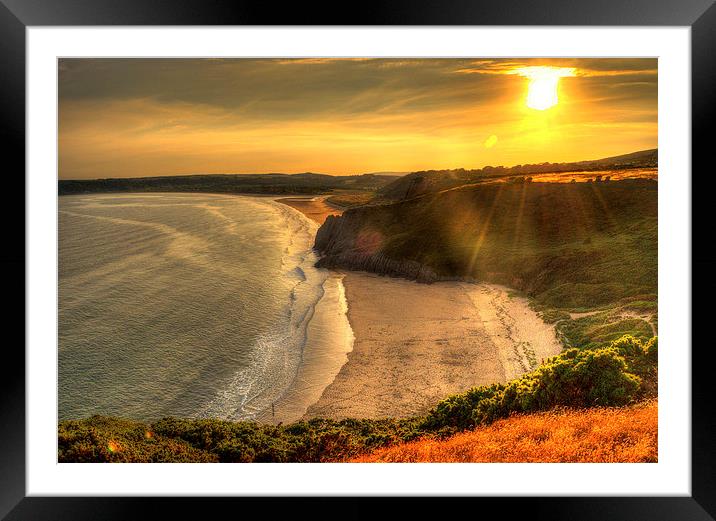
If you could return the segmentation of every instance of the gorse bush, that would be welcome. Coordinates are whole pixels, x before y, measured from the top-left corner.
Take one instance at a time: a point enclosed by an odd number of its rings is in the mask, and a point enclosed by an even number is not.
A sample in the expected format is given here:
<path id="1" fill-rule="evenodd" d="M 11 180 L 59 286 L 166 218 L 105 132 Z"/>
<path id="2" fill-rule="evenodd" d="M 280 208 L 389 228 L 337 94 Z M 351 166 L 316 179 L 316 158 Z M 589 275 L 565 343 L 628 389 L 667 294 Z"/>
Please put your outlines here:
<path id="1" fill-rule="evenodd" d="M 450 433 L 490 422 L 516 413 L 546 410 L 557 406 L 574 407 L 613 406 L 627 405 L 642 396 L 642 375 L 656 369 L 657 347 L 656 337 L 644 345 L 640 340 L 626 335 L 607 348 L 591 350 L 570 349 L 548 360 L 534 371 L 508 383 L 475 388 L 461 394 L 449 397 L 438 404 L 426 417 L 421 426 L 425 429 Z"/>
<path id="2" fill-rule="evenodd" d="M 373 449 L 416 438 L 423 433 L 417 430 L 417 419 L 356 420 L 350 419 L 340 421 L 319 419 L 298 422 L 285 426 L 266 425 L 253 422 L 235 422 L 213 419 L 189 419 L 165 418 L 149 425 L 139 422 L 96 416 L 85 420 L 61 422 L 59 434 L 59 460 L 66 462 L 154 462 L 177 461 L 254 462 L 309 462 L 334 461 L 354 457 Z"/>
<path id="3" fill-rule="evenodd" d="M 214 454 L 195 447 L 179 439 L 158 436 L 146 424 L 120 419 L 94 416 L 85 420 L 60 422 L 58 436 L 58 461 L 63 462 L 216 462 L 220 459 Z"/>
<path id="4" fill-rule="evenodd" d="M 344 461 L 377 449 L 420 438 L 439 438 L 519 413 L 548 410 L 558 407 L 622 406 L 655 393 L 658 350 L 656 337 L 645 343 L 633 336 L 625 336 L 603 348 L 582 350 L 570 349 L 548 360 L 532 372 L 508 383 L 480 387 L 446 398 L 424 416 L 378 420 L 337 420 L 315 419 L 282 426 L 266 425 L 253 422 L 234 422 L 212 419 L 201 420 L 166 418 L 149 425 L 140 422 L 95 416 L 85 420 L 60 422 L 58 437 L 59 462 L 163 462 L 167 461 L 226 462 L 303 462 Z"/>

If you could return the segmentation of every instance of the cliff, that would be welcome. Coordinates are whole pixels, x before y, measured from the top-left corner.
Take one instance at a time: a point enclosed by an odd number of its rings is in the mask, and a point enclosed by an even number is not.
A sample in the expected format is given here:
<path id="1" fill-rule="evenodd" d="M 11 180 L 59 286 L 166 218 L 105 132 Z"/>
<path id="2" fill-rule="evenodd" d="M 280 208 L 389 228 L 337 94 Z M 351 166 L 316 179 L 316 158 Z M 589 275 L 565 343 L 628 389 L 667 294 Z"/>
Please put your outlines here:
<path id="1" fill-rule="evenodd" d="M 316 266 L 328 268 L 342 268 L 359 271 L 365 271 L 398 277 L 403 277 L 423 282 L 433 282 L 439 279 L 438 275 L 428 266 L 417 261 L 397 258 L 391 258 L 379 249 L 380 236 L 365 229 L 364 212 L 359 211 L 344 212 L 343 216 L 329 216 L 317 233 L 314 247 L 324 255 L 318 262 Z"/>
<path id="2" fill-rule="evenodd" d="M 498 183 L 466 186 L 387 205 L 365 206 L 349 210 L 339 217 L 330 217 L 317 232 L 315 248 L 322 256 L 318 264 L 322 267 L 361 270 L 427 282 L 449 279 L 483 280 L 505 284 L 521 290 L 552 307 L 593 307 L 640 295 L 655 295 L 657 287 L 657 181 L 634 179 L 595 183 Z"/>

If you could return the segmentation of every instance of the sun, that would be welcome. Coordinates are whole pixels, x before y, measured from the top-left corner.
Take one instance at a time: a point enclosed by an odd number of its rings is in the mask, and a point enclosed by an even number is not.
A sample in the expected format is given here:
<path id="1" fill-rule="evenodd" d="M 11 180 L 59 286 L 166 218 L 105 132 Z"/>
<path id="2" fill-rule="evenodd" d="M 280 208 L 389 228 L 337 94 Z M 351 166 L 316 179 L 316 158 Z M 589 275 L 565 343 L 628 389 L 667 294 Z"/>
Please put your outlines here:
<path id="1" fill-rule="evenodd" d="M 554 106 L 558 103 L 558 90 L 559 82 L 562 77 L 576 76 L 576 68 L 569 68 L 542 66 L 533 66 L 516 69 L 514 73 L 529 79 L 528 94 L 527 93 L 526 105 L 530 108 L 541 111 L 546 110 Z"/>

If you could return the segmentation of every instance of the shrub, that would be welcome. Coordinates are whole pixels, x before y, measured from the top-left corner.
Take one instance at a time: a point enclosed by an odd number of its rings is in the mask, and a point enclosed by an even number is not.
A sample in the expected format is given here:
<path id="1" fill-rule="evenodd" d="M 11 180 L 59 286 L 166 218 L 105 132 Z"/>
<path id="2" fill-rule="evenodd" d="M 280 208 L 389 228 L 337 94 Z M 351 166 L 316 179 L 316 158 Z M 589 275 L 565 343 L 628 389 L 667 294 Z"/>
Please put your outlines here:
<path id="1" fill-rule="evenodd" d="M 652 365 L 656 366 L 658 359 L 658 337 L 654 337 L 650 339 L 644 347 L 645 354 L 647 358 L 652 364 Z"/>
<path id="2" fill-rule="evenodd" d="M 506 417 L 513 413 L 545 410 L 559 406 L 578 407 L 607 406 L 619 406 L 631 403 L 639 397 L 642 380 L 636 373 L 643 373 L 646 368 L 655 368 L 656 352 L 656 340 L 650 341 L 646 349 L 638 339 L 625 336 L 606 348 L 591 350 L 570 349 L 548 360 L 534 371 L 507 384 L 476 388 L 442 401 L 425 417 L 422 428 L 433 431 L 446 430 L 452 432 L 491 422 L 497 419 Z"/>
<path id="3" fill-rule="evenodd" d="M 94 416 L 86 420 L 60 422 L 58 434 L 58 462 L 217 462 L 217 456 L 196 448 L 181 440 L 157 436 L 147 425 L 137 422 L 99 416 Z"/>
<path id="4" fill-rule="evenodd" d="M 629 335 L 625 335 L 612 343 L 612 347 L 618 351 L 620 355 L 633 359 L 644 355 L 645 351 L 641 341 L 633 336 Z"/>

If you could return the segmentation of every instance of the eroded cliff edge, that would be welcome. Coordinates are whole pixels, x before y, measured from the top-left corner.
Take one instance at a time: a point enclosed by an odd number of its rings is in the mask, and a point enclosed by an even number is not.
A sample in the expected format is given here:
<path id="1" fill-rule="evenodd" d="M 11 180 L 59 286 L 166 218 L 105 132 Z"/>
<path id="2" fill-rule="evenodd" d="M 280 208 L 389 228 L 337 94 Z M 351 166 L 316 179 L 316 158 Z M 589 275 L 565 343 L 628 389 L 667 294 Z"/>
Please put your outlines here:
<path id="1" fill-rule="evenodd" d="M 341 217 L 329 217 L 316 233 L 315 248 L 322 255 L 318 267 L 358 270 L 428 282 L 440 280 L 473 280 L 500 283 L 520 290 L 551 307 L 586 308 L 604 305 L 626 298 L 655 297 L 657 285 L 657 181 L 631 178 L 623 181 L 570 183 L 499 183 L 467 186 L 392 204 L 359 207 L 346 211 Z"/>

